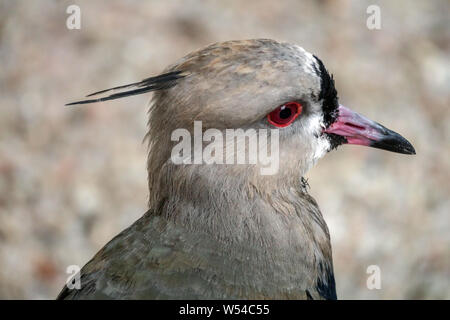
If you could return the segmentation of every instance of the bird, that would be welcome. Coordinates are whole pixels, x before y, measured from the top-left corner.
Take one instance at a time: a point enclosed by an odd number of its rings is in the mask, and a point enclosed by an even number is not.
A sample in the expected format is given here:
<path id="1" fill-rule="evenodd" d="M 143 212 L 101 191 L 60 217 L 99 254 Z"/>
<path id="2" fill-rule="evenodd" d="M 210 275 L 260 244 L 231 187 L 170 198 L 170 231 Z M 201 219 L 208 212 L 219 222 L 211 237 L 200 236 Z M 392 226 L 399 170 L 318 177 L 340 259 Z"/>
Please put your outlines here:
<path id="1" fill-rule="evenodd" d="M 152 92 L 146 138 L 149 146 L 147 165 L 149 194 L 148 209 L 143 216 L 111 240 L 81 269 L 79 276 L 81 287 L 73 289 L 64 286 L 57 299 L 302 299 L 308 300 L 337 299 L 329 230 L 317 203 L 309 193 L 305 174 L 327 153 L 345 144 L 356 144 L 404 154 L 415 154 L 414 147 L 401 135 L 340 104 L 334 79 L 321 60 L 298 45 L 269 39 L 251 39 L 218 42 L 192 52 L 166 68 L 158 75 L 134 83 L 96 92 L 79 101 L 67 104 L 72 106 L 100 102 Z M 194 121 L 201 121 L 203 133 L 210 128 L 222 133 L 230 129 L 278 131 L 279 169 L 273 174 L 261 174 L 261 162 L 244 164 L 226 163 L 174 163 L 171 159 L 174 144 L 171 133 L 182 127 L 192 135 Z"/>

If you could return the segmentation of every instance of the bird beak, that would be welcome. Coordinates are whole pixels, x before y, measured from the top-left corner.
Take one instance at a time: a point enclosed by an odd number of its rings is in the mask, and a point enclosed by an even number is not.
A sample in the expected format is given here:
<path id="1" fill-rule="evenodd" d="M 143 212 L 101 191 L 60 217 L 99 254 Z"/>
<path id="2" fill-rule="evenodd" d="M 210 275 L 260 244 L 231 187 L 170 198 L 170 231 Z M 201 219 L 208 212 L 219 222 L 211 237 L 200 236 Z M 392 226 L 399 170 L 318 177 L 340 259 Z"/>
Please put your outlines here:
<path id="1" fill-rule="evenodd" d="M 367 118 L 341 105 L 338 108 L 338 115 L 337 120 L 324 130 L 325 133 L 338 135 L 345 138 L 344 143 L 367 146 L 404 154 L 415 154 L 415 149 L 407 140 L 397 133 L 384 127 L 378 123 Z"/>

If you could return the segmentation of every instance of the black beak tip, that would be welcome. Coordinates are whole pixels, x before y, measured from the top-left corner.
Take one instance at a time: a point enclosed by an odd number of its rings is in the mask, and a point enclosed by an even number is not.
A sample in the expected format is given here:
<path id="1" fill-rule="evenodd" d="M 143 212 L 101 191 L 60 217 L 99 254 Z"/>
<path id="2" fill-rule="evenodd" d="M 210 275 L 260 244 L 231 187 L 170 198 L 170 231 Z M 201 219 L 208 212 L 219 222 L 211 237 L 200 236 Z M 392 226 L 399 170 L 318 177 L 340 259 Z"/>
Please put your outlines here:
<path id="1" fill-rule="evenodd" d="M 391 135 L 381 140 L 372 142 L 371 147 L 377 148 L 389 151 L 403 154 L 414 155 L 417 153 L 411 143 L 401 136 L 397 134 L 395 135 Z"/>
<path id="2" fill-rule="evenodd" d="M 405 140 L 406 142 L 406 143 L 402 145 L 402 151 L 403 151 L 402 153 L 411 155 L 415 155 L 416 153 L 416 152 L 413 146 L 409 142 Z"/>
<path id="3" fill-rule="evenodd" d="M 416 155 L 416 152 L 414 148 L 410 143 L 409 146 L 408 153 L 406 154 Z"/>

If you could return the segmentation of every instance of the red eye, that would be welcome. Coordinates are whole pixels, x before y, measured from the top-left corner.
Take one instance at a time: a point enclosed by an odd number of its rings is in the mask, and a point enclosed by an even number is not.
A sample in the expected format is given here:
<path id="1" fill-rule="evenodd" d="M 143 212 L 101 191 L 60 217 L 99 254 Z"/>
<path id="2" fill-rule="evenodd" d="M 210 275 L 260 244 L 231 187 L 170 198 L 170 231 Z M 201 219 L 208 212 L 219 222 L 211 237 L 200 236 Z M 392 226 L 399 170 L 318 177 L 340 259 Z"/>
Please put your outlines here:
<path id="1" fill-rule="evenodd" d="M 285 127 L 290 125 L 298 116 L 302 111 L 302 105 L 297 102 L 290 102 L 280 106 L 267 115 L 268 122 L 272 124 L 277 127 Z"/>

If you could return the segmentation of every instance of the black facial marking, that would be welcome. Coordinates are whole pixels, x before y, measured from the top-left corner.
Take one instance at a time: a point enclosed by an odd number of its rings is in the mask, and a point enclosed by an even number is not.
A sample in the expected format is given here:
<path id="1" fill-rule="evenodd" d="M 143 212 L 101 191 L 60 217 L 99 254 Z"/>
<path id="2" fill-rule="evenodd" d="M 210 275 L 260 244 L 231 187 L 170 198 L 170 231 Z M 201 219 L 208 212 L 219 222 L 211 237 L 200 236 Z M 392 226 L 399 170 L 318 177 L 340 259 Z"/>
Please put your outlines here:
<path id="1" fill-rule="evenodd" d="M 314 55 L 315 60 L 316 59 L 318 66 L 314 65 L 314 69 L 321 80 L 321 88 L 318 99 L 320 101 L 322 101 L 322 108 L 324 116 L 324 123 L 327 128 L 333 123 L 335 122 L 338 116 L 338 109 L 339 105 L 338 100 L 337 91 L 335 87 L 333 76 L 329 74 L 325 67 L 323 63 L 319 58 Z M 338 146 L 347 142 L 346 138 L 338 135 L 325 133 L 330 143 L 330 151 L 337 148 Z"/>
<path id="2" fill-rule="evenodd" d="M 330 151 L 335 149 L 339 146 L 343 144 L 347 143 L 347 139 L 343 136 L 338 135 L 331 133 L 325 133 L 326 137 L 327 136 L 330 143 L 330 150 L 327 151 Z"/>
<path id="3" fill-rule="evenodd" d="M 321 60 L 318 57 L 314 56 L 317 62 L 318 66 L 314 65 L 314 69 L 321 80 L 321 88 L 318 99 L 322 102 L 322 110 L 323 110 L 325 126 L 327 127 L 331 125 L 337 118 L 338 114 L 337 113 L 339 104 L 338 103 L 338 99 L 337 92 L 335 88 L 333 76 L 329 74 Z"/>

